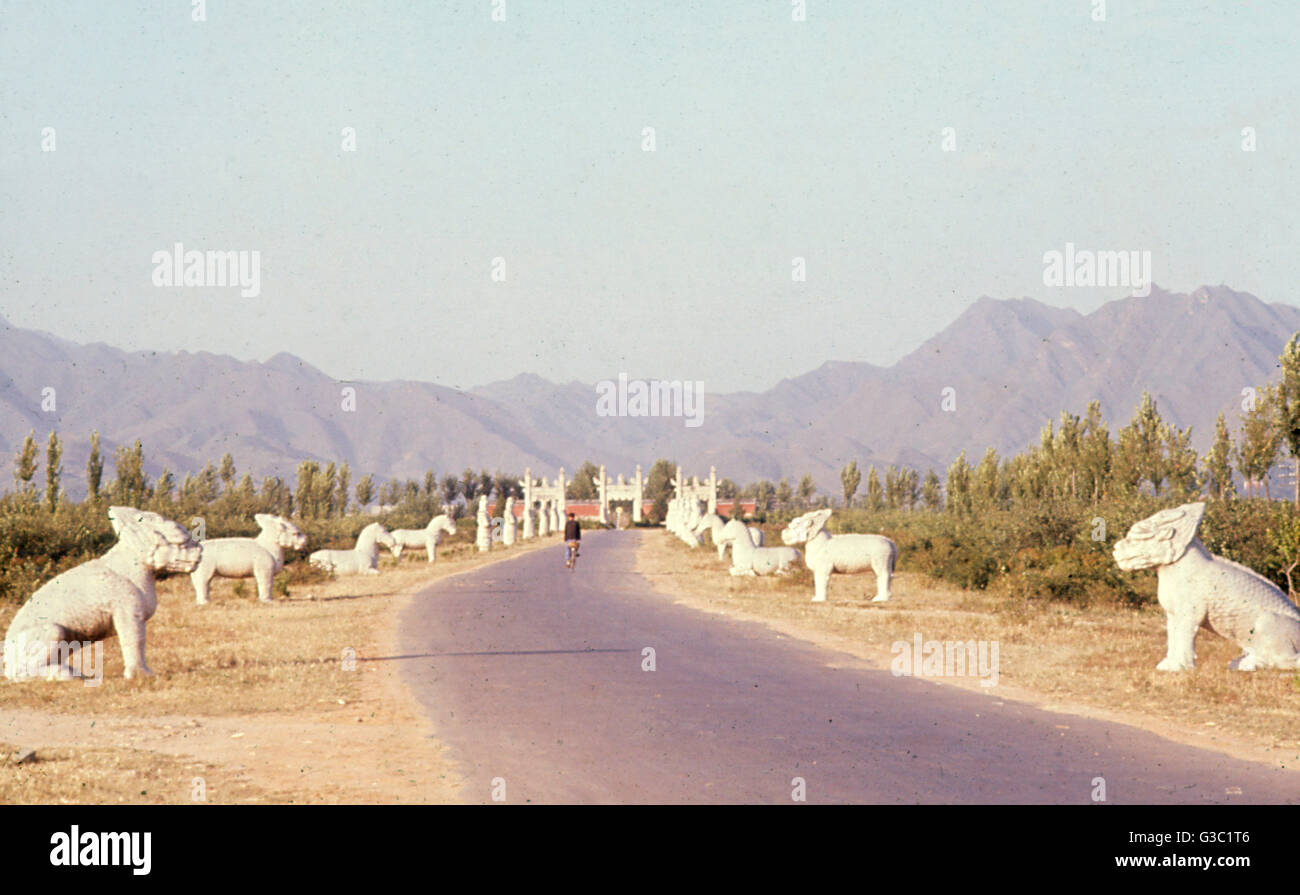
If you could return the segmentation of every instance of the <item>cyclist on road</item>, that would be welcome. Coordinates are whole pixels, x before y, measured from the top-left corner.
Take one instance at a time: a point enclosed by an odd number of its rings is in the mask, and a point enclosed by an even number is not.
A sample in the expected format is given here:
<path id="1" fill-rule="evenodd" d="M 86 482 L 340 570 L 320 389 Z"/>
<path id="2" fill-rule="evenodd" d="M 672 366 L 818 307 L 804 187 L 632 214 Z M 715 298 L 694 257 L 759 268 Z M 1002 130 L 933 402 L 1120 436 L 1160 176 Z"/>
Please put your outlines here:
<path id="1" fill-rule="evenodd" d="M 581 530 L 573 512 L 569 512 L 564 535 L 566 546 L 566 568 L 572 569 L 578 554 L 578 549 L 581 536 Z"/>

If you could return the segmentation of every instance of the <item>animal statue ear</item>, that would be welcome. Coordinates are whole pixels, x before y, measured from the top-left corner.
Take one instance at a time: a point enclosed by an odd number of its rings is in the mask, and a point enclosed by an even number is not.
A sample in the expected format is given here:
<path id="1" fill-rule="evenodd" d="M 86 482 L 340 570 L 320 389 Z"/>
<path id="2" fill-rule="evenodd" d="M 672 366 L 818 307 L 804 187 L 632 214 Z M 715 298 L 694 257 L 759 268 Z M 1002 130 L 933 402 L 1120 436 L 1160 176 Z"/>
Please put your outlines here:
<path id="1" fill-rule="evenodd" d="M 823 510 L 815 511 L 812 515 L 812 522 L 809 533 L 810 538 L 825 528 L 826 523 L 832 514 L 832 510 L 828 508 Z"/>
<path id="2" fill-rule="evenodd" d="M 1196 536 L 1205 513 L 1206 507 L 1205 501 L 1181 505 L 1178 509 L 1181 515 L 1172 521 L 1174 561 L 1183 556 L 1191 542 Z"/>
<path id="3" fill-rule="evenodd" d="M 115 534 L 120 534 L 121 528 L 129 521 L 134 519 L 139 515 L 139 511 L 135 508 L 127 506 L 110 506 L 107 514 Z"/>

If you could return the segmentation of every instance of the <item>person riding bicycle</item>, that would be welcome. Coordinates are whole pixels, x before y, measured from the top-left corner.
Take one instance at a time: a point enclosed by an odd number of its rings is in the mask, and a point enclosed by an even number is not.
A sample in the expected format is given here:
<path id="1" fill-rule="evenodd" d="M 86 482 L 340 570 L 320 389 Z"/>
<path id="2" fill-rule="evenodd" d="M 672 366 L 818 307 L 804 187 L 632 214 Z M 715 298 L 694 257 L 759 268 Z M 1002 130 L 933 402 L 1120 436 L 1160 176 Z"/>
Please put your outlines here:
<path id="1" fill-rule="evenodd" d="M 581 536 L 581 530 L 573 512 L 569 512 L 565 528 L 564 537 L 566 545 L 566 559 L 565 563 L 567 568 L 572 568 L 578 553 L 578 549 Z"/>

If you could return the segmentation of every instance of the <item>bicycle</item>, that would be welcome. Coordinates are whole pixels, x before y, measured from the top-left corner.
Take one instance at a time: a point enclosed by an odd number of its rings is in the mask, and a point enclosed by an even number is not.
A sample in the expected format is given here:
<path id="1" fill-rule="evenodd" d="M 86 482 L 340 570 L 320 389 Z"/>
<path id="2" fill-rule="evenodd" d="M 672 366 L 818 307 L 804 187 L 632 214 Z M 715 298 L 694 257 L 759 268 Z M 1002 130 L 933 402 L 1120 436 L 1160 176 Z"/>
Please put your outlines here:
<path id="1" fill-rule="evenodd" d="M 580 541 L 568 541 L 566 544 L 566 558 L 565 565 L 570 571 L 574 570 L 576 564 L 576 560 L 579 554 Z"/>

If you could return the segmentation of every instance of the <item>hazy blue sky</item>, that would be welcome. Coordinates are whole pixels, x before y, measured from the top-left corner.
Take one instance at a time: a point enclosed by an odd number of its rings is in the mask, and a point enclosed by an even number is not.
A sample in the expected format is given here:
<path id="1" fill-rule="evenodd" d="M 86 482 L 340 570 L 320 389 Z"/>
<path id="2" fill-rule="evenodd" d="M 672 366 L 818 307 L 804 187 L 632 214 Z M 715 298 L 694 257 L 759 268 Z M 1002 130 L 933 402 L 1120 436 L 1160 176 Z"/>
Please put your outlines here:
<path id="1" fill-rule="evenodd" d="M 1180 291 L 1222 282 L 1270 301 L 1300 302 L 1300 151 L 1300 3 L 1109 2 L 1105 23 L 1092 20 L 1093 0 L 895 2 L 808 0 L 807 22 L 791 22 L 791 0 L 588 2 L 506 0 L 506 22 L 491 21 L 492 2 L 207 2 L 207 22 L 191 21 L 191 2 L 0 2 L 0 312 L 14 324 L 132 349 L 205 350 L 260 360 L 288 350 L 341 378 L 418 378 L 464 387 L 531 371 L 558 380 L 639 376 L 702 380 L 710 391 L 765 387 L 831 359 L 893 363 L 984 294 L 1092 309 L 1126 290 L 1044 287 L 1042 253 L 1065 248 L 1151 250 L 1157 284 Z M 245 300 L 233 289 L 154 288 L 152 253 L 180 241 L 188 248 L 260 250 L 262 296 Z M 808 282 L 791 283 L 791 257 L 807 257 Z M 357 128 L 357 152 L 341 152 L 342 128 Z M 490 281 L 493 257 L 507 259 L 507 282 Z M 1242 127 L 1256 128 L 1258 151 L 1242 152 Z M 942 128 L 956 128 L 957 152 L 941 151 Z M 41 151 L 43 127 L 56 128 L 57 152 Z M 656 128 L 657 152 L 640 149 L 645 126 Z"/>

